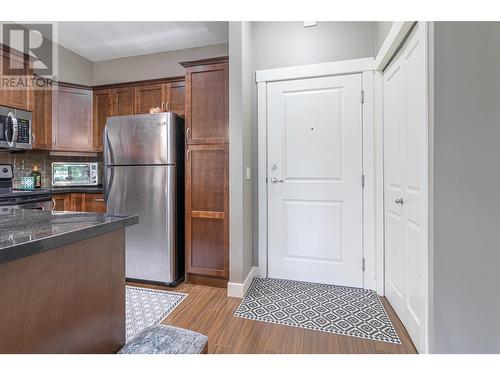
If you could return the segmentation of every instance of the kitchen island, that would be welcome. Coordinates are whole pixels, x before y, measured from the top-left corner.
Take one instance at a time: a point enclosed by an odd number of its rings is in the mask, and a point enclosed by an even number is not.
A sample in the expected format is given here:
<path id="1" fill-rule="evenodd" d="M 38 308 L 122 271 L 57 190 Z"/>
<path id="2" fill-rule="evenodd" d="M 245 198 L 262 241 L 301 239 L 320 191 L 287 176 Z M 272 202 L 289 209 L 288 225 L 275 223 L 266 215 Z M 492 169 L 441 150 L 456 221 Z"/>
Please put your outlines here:
<path id="1" fill-rule="evenodd" d="M 94 213 L 81 213 L 0 208 L 0 353 L 116 353 L 125 341 L 125 227 L 138 223 L 138 216 L 124 217 Z"/>

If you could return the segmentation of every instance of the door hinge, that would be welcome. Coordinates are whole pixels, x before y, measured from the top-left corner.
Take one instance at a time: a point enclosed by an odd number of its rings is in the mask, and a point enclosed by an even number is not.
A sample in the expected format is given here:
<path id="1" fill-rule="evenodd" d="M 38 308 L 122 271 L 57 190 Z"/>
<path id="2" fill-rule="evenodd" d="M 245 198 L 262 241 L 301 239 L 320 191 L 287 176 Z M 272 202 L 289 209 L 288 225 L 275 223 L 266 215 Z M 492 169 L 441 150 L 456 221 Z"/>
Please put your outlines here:
<path id="1" fill-rule="evenodd" d="M 365 258 L 362 258 L 362 271 L 365 272 Z"/>
<path id="2" fill-rule="evenodd" d="M 361 187 L 364 188 L 365 186 L 365 176 L 363 173 L 361 176 Z"/>
<path id="3" fill-rule="evenodd" d="M 361 92 L 361 103 L 364 103 L 365 101 L 365 94 L 363 89 Z"/>

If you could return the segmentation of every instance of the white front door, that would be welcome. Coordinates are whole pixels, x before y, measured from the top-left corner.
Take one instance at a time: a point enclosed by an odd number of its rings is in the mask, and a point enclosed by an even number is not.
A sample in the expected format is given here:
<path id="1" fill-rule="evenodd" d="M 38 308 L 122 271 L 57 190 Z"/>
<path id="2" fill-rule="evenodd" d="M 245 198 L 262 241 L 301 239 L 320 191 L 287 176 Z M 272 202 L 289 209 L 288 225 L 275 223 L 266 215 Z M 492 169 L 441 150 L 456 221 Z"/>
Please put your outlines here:
<path id="1" fill-rule="evenodd" d="M 427 143 L 426 62 L 425 27 L 424 23 L 419 22 L 401 50 L 384 73 L 383 95 L 384 105 L 384 174 L 385 196 L 385 295 L 402 321 L 419 352 L 425 352 L 427 252 L 427 228 L 428 222 L 427 195 L 428 147 Z"/>
<path id="2" fill-rule="evenodd" d="M 363 286 L 362 260 L 363 256 L 362 221 L 362 106 L 361 99 L 362 83 L 360 74 L 335 76 L 269 83 L 267 95 L 268 153 L 268 277 L 359 287 Z"/>

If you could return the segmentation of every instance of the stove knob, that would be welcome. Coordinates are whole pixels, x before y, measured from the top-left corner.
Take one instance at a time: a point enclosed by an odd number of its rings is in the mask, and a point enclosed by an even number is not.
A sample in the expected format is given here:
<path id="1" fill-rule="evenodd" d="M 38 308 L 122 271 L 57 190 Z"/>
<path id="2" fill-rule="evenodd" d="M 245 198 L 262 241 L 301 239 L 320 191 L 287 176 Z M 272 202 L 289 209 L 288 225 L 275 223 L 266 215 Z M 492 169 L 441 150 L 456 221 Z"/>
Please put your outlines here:
<path id="1" fill-rule="evenodd" d="M 8 169 L 7 168 L 3 168 L 2 171 L 3 173 L 7 173 L 8 171 Z"/>

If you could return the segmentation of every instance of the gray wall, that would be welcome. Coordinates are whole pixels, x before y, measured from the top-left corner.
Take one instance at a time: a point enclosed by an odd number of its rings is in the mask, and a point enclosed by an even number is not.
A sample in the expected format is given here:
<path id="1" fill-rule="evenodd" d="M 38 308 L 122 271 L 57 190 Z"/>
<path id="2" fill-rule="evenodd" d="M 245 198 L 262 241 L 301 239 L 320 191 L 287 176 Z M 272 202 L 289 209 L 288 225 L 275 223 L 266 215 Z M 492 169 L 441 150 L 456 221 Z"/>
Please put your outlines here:
<path id="1" fill-rule="evenodd" d="M 91 86 L 93 83 L 93 63 L 89 60 L 76 53 L 61 46 L 58 46 L 58 74 L 59 80 L 66 82 Z"/>
<path id="2" fill-rule="evenodd" d="M 230 188 L 230 282 L 242 283 L 253 265 L 253 228 L 252 205 L 252 182 L 245 179 L 245 167 L 252 167 L 252 141 L 251 136 L 252 114 L 252 94 L 253 78 L 251 51 L 251 34 L 252 26 L 250 22 L 229 22 L 229 57 L 230 61 L 229 78 L 229 110 L 230 154 L 229 164 Z"/>
<path id="3" fill-rule="evenodd" d="M 435 26 L 434 49 L 434 163 L 433 184 L 434 198 L 433 233 L 431 321 L 432 325 L 431 351 L 437 353 L 500 353 L 500 130 L 500 23 L 474 22 L 436 22 Z"/>
<path id="4" fill-rule="evenodd" d="M 316 27 L 304 28 L 302 22 L 252 22 L 251 39 L 251 49 L 252 71 L 305 64 L 311 64 L 375 56 L 375 22 L 325 22 L 319 21 Z M 257 243 L 258 236 L 257 183 L 257 93 L 254 76 L 252 80 L 252 129 L 253 187 L 254 242 L 254 264 L 258 265 Z"/>
<path id="5" fill-rule="evenodd" d="M 93 65 L 93 84 L 97 85 L 122 82 L 143 80 L 184 75 L 184 69 L 179 63 L 184 61 L 188 61 L 228 55 L 228 44 L 218 44 L 216 45 L 172 51 L 138 56 L 128 57 L 96 62 Z"/>
<path id="6" fill-rule="evenodd" d="M 255 69 L 267 69 L 281 67 L 325 62 L 374 56 L 374 34 L 375 22 L 323 22 L 319 21 L 315 27 L 303 28 L 303 22 L 253 22 L 252 41 L 254 56 Z"/>
<path id="7" fill-rule="evenodd" d="M 375 22 L 375 55 L 376 55 L 382 45 L 392 26 L 393 22 L 391 21 L 378 21 L 380 22 Z"/>

